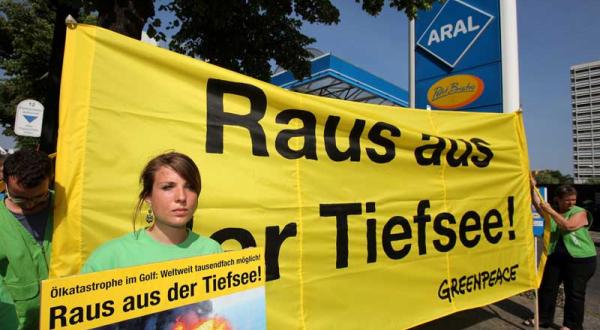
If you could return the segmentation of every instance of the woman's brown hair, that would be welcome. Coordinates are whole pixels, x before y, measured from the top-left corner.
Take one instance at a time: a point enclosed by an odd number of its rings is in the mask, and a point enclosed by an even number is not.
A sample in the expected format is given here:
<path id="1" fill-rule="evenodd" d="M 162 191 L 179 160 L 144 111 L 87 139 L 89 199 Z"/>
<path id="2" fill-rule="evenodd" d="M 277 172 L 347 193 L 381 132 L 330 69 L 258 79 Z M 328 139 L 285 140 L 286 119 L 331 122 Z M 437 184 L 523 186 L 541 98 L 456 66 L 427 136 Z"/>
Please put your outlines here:
<path id="1" fill-rule="evenodd" d="M 557 197 L 562 199 L 563 198 L 567 196 L 576 195 L 577 195 L 577 191 L 576 190 L 573 186 L 569 185 L 561 185 L 556 189 L 555 194 Z"/>

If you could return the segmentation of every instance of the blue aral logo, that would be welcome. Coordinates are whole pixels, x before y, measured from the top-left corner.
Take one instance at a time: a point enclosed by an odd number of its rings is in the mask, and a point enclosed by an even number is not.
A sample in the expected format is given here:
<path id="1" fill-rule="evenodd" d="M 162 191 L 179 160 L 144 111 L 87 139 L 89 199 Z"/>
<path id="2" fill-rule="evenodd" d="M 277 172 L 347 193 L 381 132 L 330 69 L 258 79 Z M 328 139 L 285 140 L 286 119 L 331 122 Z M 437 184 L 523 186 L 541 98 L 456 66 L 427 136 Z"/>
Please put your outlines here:
<path id="1" fill-rule="evenodd" d="M 460 0 L 448 0 L 439 11 L 435 17 L 427 28 L 417 41 L 417 45 L 453 69 L 495 17 Z"/>

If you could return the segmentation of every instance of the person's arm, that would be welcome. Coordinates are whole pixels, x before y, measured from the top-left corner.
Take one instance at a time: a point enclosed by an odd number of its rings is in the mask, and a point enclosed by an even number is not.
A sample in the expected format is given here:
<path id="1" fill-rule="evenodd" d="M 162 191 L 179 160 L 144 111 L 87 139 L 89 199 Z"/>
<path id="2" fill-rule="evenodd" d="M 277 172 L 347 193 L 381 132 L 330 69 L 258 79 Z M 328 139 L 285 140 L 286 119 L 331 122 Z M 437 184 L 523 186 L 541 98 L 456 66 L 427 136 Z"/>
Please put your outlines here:
<path id="1" fill-rule="evenodd" d="M 560 229 L 569 231 L 573 231 L 582 227 L 588 225 L 587 212 L 583 211 L 575 214 L 567 221 L 562 215 L 554 210 L 550 204 L 542 200 L 536 190 L 536 182 L 535 178 L 531 175 L 530 182 L 532 204 L 541 215 L 547 214 L 551 216 L 554 220 Z"/>
<path id="2" fill-rule="evenodd" d="M 532 174 L 532 176 L 530 176 L 530 192 L 531 196 L 532 204 L 539 214 L 543 216 L 543 211 L 541 207 L 541 203 L 543 202 L 538 192 L 537 191 L 536 184 L 537 184 L 535 179 Z"/>
<path id="3" fill-rule="evenodd" d="M 560 229 L 569 231 L 573 231 L 588 225 L 587 212 L 583 211 L 575 214 L 568 219 L 564 218 L 561 214 L 555 211 L 550 204 L 543 202 L 540 204 L 541 210 L 545 212 L 551 216 L 557 224 Z"/>

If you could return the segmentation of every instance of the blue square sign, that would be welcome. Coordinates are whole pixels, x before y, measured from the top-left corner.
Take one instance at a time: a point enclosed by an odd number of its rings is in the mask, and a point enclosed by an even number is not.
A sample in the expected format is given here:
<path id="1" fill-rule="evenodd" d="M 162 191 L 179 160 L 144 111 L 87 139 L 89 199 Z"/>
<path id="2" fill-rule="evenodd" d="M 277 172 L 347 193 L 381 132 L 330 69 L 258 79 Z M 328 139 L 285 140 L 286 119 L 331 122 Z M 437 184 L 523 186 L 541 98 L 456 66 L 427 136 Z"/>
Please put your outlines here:
<path id="1" fill-rule="evenodd" d="M 494 16 L 486 12 L 472 6 L 460 0 L 448 0 L 443 6 L 417 41 L 417 45 L 453 69 L 458 64 L 461 59 L 493 20 Z"/>

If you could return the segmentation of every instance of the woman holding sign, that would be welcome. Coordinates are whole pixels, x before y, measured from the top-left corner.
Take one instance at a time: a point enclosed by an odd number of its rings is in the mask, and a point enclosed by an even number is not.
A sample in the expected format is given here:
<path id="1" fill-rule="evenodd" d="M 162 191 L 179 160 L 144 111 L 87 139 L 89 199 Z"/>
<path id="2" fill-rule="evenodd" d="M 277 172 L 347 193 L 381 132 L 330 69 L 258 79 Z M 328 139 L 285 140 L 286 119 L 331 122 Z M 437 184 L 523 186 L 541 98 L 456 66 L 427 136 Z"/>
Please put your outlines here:
<path id="1" fill-rule="evenodd" d="M 594 274 L 596 266 L 596 249 L 587 228 L 588 224 L 587 210 L 575 205 L 577 198 L 577 191 L 571 186 L 562 186 L 557 189 L 555 200 L 558 212 L 549 204 L 542 201 L 535 189 L 536 182 L 532 177 L 531 184 L 533 204 L 540 214 L 550 215 L 551 219 L 551 228 L 550 245 L 548 249 L 548 257 L 539 291 L 540 326 L 547 327 L 553 323 L 556 299 L 560 283 L 564 283 L 565 297 L 564 317 L 562 330 L 572 330 L 583 329 L 585 293 L 587 283 Z M 524 324 L 533 325 L 532 320 L 527 320 Z"/>
<path id="2" fill-rule="evenodd" d="M 134 232 L 128 234 L 110 241 L 101 246 L 93 252 L 84 265 L 81 272 L 87 273 L 159 262 L 175 259 L 218 253 L 222 252 L 221 246 L 215 241 L 207 237 L 201 236 L 193 232 L 188 228 L 198 204 L 198 199 L 201 189 L 201 180 L 199 171 L 192 159 L 182 153 L 170 152 L 158 156 L 149 161 L 141 173 L 140 180 L 142 187 L 133 216 Z M 154 314 L 141 319 L 126 321 L 127 327 L 131 328 L 136 325 L 140 328 L 159 322 L 163 315 Z M 135 224 L 145 202 L 148 206 L 148 212 L 145 218 L 148 223 L 148 227 L 143 229 L 135 230 Z M 193 306 L 193 310 L 206 310 L 208 306 L 202 303 Z"/>

